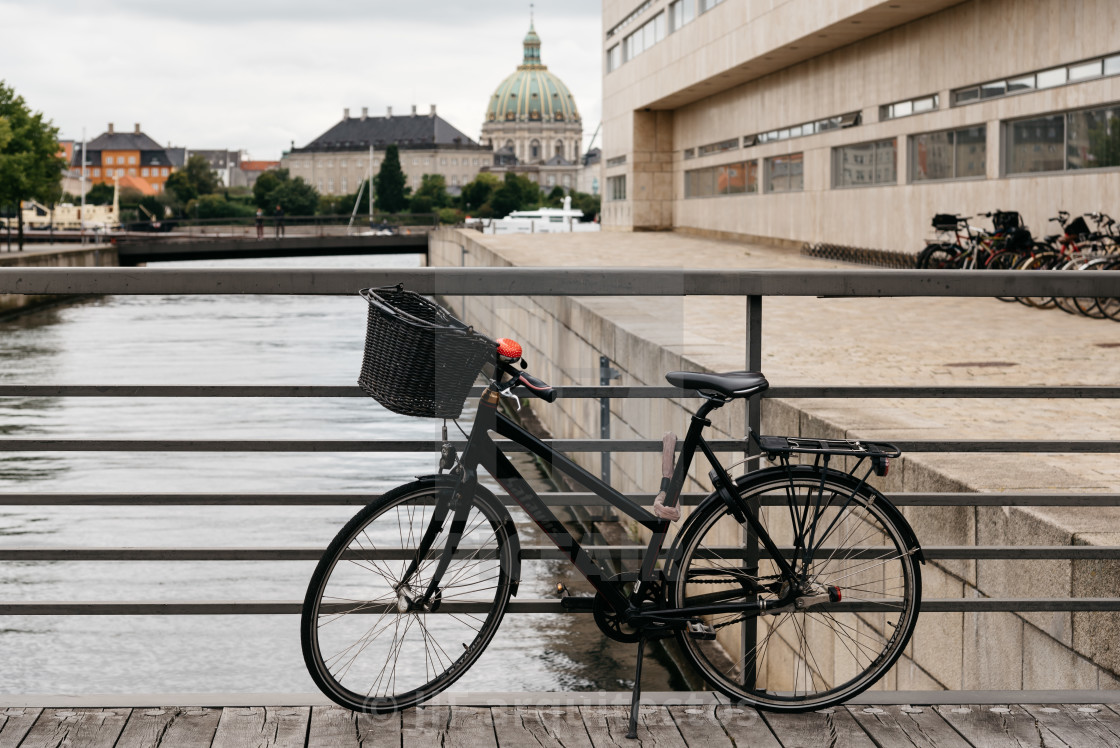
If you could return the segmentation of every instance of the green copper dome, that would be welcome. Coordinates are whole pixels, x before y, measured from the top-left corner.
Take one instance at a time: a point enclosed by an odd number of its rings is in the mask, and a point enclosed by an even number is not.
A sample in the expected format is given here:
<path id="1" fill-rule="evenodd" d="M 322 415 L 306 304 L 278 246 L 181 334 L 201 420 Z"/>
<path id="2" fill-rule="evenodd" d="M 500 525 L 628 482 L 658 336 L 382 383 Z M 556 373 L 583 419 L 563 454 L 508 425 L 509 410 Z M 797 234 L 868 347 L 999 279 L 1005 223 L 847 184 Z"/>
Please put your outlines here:
<path id="1" fill-rule="evenodd" d="M 497 87 L 489 102 L 486 118 L 487 122 L 520 121 L 541 121 L 578 122 L 580 118 L 573 96 L 562 81 L 548 70 L 540 58 L 540 39 L 531 23 L 529 31 L 523 41 L 524 53 L 522 64 Z"/>

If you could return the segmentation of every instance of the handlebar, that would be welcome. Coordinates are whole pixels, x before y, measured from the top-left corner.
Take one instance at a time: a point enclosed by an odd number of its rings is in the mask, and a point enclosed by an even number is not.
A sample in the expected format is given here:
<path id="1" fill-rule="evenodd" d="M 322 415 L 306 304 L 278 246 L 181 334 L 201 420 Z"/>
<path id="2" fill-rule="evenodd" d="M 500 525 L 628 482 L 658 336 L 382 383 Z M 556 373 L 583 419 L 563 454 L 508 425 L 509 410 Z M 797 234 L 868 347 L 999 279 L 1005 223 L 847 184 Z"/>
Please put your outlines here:
<path id="1" fill-rule="evenodd" d="M 517 372 L 516 383 L 526 388 L 533 395 L 549 403 L 553 402 L 557 399 L 558 393 L 552 386 L 524 372 Z"/>

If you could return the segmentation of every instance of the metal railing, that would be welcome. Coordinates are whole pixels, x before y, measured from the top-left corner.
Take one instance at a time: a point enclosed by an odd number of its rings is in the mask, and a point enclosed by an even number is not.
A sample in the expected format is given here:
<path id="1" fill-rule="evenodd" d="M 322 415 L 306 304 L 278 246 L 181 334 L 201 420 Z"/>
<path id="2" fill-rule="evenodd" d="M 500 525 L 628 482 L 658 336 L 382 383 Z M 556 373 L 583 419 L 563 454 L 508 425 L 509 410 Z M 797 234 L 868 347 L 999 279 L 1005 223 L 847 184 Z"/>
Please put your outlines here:
<path id="1" fill-rule="evenodd" d="M 751 271 L 534 268 L 439 268 L 367 270 L 215 269 L 0 268 L 0 294 L 195 294 L 352 295 L 358 288 L 397 284 L 429 294 L 517 296 L 656 296 L 711 295 L 744 297 L 747 315 L 746 368 L 761 370 L 763 297 L 767 296 L 869 297 L 1120 296 L 1120 283 L 1108 273 L 989 271 L 975 274 L 952 271 Z M 97 451 L 438 452 L 437 440 L 368 440 L 97 440 L 50 438 L 0 438 L 0 452 Z M 6 493 L 0 494 L 0 505 L 257 505 L 290 506 L 361 505 L 375 498 L 368 494 L 322 493 Z M 758 432 L 764 399 L 774 398 L 1119 398 L 1120 386 L 1021 387 L 921 386 L 858 387 L 778 386 L 748 404 L 747 425 Z M 356 387 L 320 386 L 58 385 L 0 385 L 0 397 L 228 397 L 313 398 L 366 396 Z M 319 558 L 319 548 L 50 548 L 0 547 L 0 561 L 309 560 Z M 195 615 L 299 613 L 299 601 L 233 601 L 35 602 L 0 601 L 0 615 Z M 1120 507 L 1120 493 L 1007 493 L 892 493 L 891 498 L 899 507 L 1027 506 Z M 1118 453 L 1120 442 L 1109 440 L 937 440 L 897 440 L 903 452 Z M 1119 546 L 964 546 L 925 546 L 929 560 L 1120 560 Z M 1078 598 L 986 598 L 924 598 L 923 612 L 1120 611 L 1120 597 Z M 560 398 L 680 398 L 682 391 L 671 387 L 574 386 L 558 388 Z M 660 452 L 659 440 L 556 439 L 552 443 L 563 452 Z M 559 599 L 513 600 L 509 612 L 561 612 Z M 599 504 L 593 493 L 554 493 L 545 497 L 553 505 Z M 639 546 L 589 548 L 593 554 L 632 559 L 642 550 Z M 551 547 L 523 547 L 525 559 L 557 559 L 561 555 Z M 716 449 L 744 452 L 742 439 L 713 440 Z M 684 503 L 695 504 L 702 496 L 686 493 Z"/>

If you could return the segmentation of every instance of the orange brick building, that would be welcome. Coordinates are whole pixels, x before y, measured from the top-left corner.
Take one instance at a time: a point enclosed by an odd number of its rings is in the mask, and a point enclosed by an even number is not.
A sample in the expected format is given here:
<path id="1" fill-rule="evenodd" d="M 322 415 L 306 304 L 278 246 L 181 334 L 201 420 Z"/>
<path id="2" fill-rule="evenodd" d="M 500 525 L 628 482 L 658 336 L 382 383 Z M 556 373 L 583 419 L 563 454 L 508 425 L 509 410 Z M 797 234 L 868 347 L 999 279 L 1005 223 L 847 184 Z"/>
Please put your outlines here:
<path id="1" fill-rule="evenodd" d="M 146 194 L 155 194 L 163 191 L 167 179 L 175 167 L 166 148 L 142 132 L 138 122 L 132 133 L 119 133 L 115 131 L 113 123 L 109 123 L 107 132 L 101 134 L 86 145 L 87 183 L 92 184 L 106 183 L 111 185 L 117 177 L 121 180 L 121 185 L 135 187 Z M 71 166 L 80 174 L 82 158 L 82 144 L 74 143 Z"/>

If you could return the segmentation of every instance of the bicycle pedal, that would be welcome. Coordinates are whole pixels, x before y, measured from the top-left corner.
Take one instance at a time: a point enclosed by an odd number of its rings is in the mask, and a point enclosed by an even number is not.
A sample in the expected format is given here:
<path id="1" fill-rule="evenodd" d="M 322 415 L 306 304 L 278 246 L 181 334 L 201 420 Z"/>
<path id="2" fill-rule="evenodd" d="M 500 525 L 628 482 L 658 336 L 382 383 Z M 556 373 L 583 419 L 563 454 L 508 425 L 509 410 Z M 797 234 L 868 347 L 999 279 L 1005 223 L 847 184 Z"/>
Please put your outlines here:
<path id="1" fill-rule="evenodd" d="M 716 640 L 716 632 L 713 627 L 698 620 L 694 621 L 688 621 L 687 628 L 687 632 L 690 638 L 700 640 Z"/>

